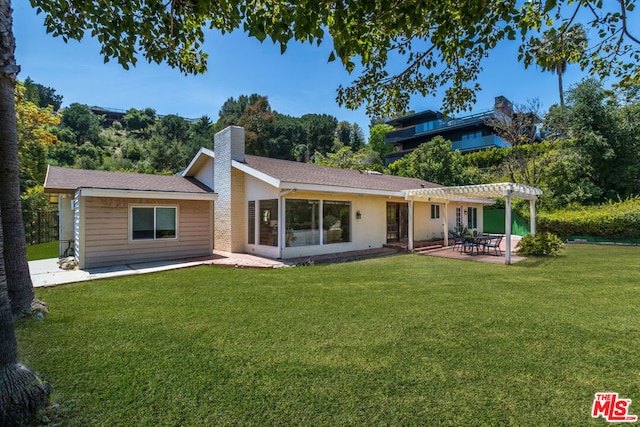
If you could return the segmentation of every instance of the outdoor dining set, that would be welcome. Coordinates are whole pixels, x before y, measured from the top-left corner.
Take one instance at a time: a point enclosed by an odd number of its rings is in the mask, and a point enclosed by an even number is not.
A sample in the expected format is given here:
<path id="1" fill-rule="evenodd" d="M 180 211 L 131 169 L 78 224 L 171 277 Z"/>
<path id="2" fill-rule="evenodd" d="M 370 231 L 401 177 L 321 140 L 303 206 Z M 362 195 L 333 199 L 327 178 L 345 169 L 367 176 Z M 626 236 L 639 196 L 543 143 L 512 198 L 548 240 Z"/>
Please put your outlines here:
<path id="1" fill-rule="evenodd" d="M 459 232 L 454 232 L 450 237 L 454 243 L 451 244 L 452 250 L 457 250 L 471 255 L 478 254 L 485 254 L 501 256 L 503 251 L 499 248 L 504 236 L 480 233 L 466 234 Z"/>

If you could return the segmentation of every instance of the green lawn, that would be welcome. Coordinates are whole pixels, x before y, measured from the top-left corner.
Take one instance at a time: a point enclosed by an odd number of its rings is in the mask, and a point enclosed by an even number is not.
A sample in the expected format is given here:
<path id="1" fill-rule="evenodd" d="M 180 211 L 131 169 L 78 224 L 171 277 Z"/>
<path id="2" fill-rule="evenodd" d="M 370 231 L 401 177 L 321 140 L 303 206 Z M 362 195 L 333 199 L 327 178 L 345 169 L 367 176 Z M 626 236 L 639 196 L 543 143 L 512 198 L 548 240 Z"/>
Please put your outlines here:
<path id="1" fill-rule="evenodd" d="M 340 264 L 272 270 L 235 269 L 207 266 L 37 290 L 37 296 L 48 303 L 52 313 L 43 321 L 22 322 L 17 327 L 22 360 L 53 384 L 55 407 L 48 416 L 67 425 L 519 425 L 606 425 L 603 419 L 594 420 L 589 416 L 595 392 L 610 391 L 633 400 L 629 412 L 640 415 L 640 247 L 570 246 L 561 258 L 531 260 L 507 266 L 408 255 Z"/>
<path id="2" fill-rule="evenodd" d="M 59 252 L 59 241 L 55 241 L 51 242 L 34 245 L 27 245 L 27 257 L 29 261 L 53 258 L 58 258 Z"/>

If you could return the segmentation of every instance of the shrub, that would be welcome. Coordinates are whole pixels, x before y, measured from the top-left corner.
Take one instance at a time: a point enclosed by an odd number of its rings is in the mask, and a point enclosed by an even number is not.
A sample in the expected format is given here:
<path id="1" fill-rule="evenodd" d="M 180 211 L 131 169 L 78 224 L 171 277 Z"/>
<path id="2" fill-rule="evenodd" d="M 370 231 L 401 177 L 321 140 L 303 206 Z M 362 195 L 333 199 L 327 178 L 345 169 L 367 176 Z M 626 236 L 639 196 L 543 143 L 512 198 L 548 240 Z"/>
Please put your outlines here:
<path id="1" fill-rule="evenodd" d="M 537 221 L 539 231 L 546 231 L 556 234 L 565 239 L 574 236 L 587 236 L 610 239 L 616 241 L 635 240 L 640 239 L 640 196 L 615 203 L 611 202 L 596 206 L 586 207 L 576 206 L 549 213 L 540 212 Z"/>
<path id="2" fill-rule="evenodd" d="M 536 236 L 530 234 L 524 237 L 516 246 L 516 251 L 518 255 L 529 256 L 557 256 L 563 247 L 563 241 L 557 236 L 548 232 L 544 232 L 534 235 Z"/>

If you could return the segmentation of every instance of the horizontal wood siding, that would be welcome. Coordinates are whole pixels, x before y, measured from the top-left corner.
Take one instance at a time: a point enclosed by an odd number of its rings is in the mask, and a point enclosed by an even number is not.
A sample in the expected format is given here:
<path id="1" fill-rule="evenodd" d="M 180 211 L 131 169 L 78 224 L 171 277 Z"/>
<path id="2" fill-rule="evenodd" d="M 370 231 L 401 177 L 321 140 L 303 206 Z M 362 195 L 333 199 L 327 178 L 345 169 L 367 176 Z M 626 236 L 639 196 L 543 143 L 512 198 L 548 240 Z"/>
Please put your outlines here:
<path id="1" fill-rule="evenodd" d="M 212 232 L 210 219 L 211 215 L 212 203 L 208 201 L 190 201 L 147 199 L 121 199 L 94 197 L 86 197 L 84 206 L 85 220 L 84 236 L 85 268 L 182 258 L 194 256 L 210 255 Z M 130 226 L 130 206 L 177 206 L 178 236 L 177 240 L 133 241 L 129 240 Z"/>

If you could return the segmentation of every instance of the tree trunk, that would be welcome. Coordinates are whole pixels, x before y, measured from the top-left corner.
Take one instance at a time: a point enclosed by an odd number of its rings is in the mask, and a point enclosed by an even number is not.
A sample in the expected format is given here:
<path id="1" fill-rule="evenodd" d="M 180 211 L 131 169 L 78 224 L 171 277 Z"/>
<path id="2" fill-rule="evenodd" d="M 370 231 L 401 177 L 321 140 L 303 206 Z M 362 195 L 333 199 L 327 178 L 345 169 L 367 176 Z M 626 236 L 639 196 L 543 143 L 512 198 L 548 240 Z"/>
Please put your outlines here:
<path id="1" fill-rule="evenodd" d="M 558 67 L 557 71 L 558 79 L 559 93 L 560 101 L 560 105 L 563 109 L 564 105 L 563 86 L 562 75 L 564 71 L 564 67 Z"/>
<path id="2" fill-rule="evenodd" d="M 34 417 L 39 409 L 43 408 L 47 402 L 52 387 L 45 383 L 31 370 L 18 362 L 18 351 L 8 293 L 3 257 L 3 241 L 2 232 L 0 228 L 0 425 L 5 426 L 20 425 Z M 0 208 L 0 218 L 2 213 Z"/>
<path id="3" fill-rule="evenodd" d="M 26 255 L 26 241 L 22 216 L 18 159 L 18 149 L 14 89 L 16 77 L 19 70 L 15 60 L 15 42 L 12 30 L 12 12 L 10 0 L 0 0 L 0 209 L 2 213 L 2 228 L 4 236 L 4 259 L 8 291 L 11 309 L 14 318 L 30 315 L 35 298 Z"/>

